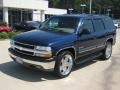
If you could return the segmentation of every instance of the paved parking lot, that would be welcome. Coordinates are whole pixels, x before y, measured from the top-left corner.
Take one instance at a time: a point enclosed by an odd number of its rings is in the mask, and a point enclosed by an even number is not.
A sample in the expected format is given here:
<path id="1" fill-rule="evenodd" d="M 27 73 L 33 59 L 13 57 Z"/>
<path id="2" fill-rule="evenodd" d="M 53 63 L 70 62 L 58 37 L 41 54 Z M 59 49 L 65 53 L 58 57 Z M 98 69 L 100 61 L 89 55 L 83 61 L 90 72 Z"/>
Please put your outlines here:
<path id="1" fill-rule="evenodd" d="M 59 79 L 52 75 L 52 73 L 38 71 L 36 70 L 31 70 L 20 66 L 14 62 L 9 58 L 9 55 L 7 50 L 9 46 L 9 40 L 0 41 L 0 90 L 120 90 L 120 29 L 118 29 L 117 32 L 117 42 L 115 46 L 113 48 L 113 54 L 111 59 L 107 61 L 97 61 L 89 62 L 83 65 L 81 65 L 74 70 L 69 77 L 63 79 Z"/>

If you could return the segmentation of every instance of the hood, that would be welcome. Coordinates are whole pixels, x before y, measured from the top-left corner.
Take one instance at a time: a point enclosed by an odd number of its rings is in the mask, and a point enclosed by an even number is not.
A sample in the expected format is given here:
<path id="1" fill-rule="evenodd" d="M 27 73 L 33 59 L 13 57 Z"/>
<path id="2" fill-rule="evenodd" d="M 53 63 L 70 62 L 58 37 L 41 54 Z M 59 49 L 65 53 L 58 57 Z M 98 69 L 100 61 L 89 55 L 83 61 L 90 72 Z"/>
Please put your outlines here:
<path id="1" fill-rule="evenodd" d="M 74 34 L 59 33 L 53 32 L 46 31 L 48 32 L 39 30 L 34 30 L 32 31 L 26 32 L 18 35 L 12 38 L 13 40 L 19 42 L 27 44 L 35 45 L 46 46 L 51 45 L 59 41 L 61 41 L 65 42 L 65 39 L 66 41 L 69 37 L 69 40 L 73 39 L 72 35 Z"/>

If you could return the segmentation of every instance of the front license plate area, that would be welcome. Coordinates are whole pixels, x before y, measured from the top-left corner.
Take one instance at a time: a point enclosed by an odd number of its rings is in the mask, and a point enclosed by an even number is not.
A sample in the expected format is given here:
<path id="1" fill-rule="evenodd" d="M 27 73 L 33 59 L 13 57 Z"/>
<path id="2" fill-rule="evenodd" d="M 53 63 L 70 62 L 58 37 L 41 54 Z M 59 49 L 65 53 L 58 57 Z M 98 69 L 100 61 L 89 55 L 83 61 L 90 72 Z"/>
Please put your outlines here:
<path id="1" fill-rule="evenodd" d="M 19 57 L 16 57 L 16 61 L 21 64 L 23 64 L 23 59 Z"/>

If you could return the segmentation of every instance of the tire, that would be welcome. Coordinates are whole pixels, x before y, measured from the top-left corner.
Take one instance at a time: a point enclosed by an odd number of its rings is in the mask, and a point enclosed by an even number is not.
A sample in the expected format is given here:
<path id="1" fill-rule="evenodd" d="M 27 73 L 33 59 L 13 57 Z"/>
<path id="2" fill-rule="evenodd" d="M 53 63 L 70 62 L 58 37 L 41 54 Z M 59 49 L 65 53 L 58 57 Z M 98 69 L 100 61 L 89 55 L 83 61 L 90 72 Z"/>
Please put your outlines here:
<path id="1" fill-rule="evenodd" d="M 107 60 L 111 57 L 112 53 L 112 43 L 111 42 L 107 42 L 106 45 L 105 49 L 103 51 L 102 59 L 105 60 Z"/>
<path id="2" fill-rule="evenodd" d="M 67 77 L 71 72 L 73 67 L 74 62 L 73 64 L 73 59 L 74 59 L 72 54 L 70 53 L 72 52 L 66 51 L 65 51 L 61 53 L 57 56 L 57 58 L 54 71 L 56 75 L 60 77 L 61 78 Z"/>

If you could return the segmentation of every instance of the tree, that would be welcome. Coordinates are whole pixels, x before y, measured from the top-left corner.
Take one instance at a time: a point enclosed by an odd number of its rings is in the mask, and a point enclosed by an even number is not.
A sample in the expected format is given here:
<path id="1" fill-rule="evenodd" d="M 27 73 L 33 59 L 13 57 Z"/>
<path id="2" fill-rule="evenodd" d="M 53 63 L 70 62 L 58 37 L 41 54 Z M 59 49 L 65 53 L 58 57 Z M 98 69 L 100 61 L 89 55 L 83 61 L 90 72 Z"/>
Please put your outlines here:
<path id="1" fill-rule="evenodd" d="M 49 0 L 49 6 L 52 7 L 58 7 L 58 5 L 60 1 L 61 0 Z"/>
<path id="2" fill-rule="evenodd" d="M 118 14 L 120 14 L 120 4 L 120 0 L 93 0 L 92 6 L 92 10 L 96 12 L 97 13 L 102 14 L 106 14 L 108 9 L 111 9 L 111 13 Z M 78 12 L 81 11 L 82 7 L 79 6 L 82 4 L 86 4 L 85 11 L 87 13 L 89 13 L 89 4 L 90 0 L 49 0 L 50 7 L 60 8 L 65 9 L 73 8 L 74 10 Z M 120 19 L 120 15 L 118 16 Z"/>

